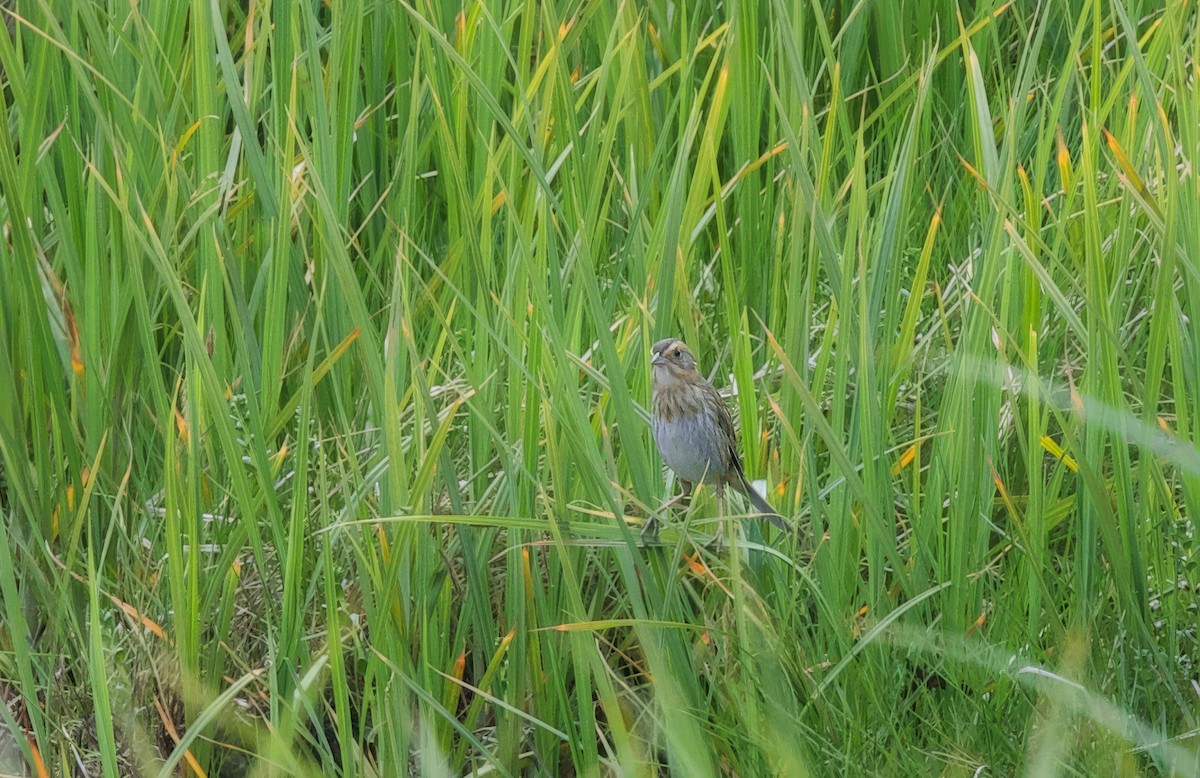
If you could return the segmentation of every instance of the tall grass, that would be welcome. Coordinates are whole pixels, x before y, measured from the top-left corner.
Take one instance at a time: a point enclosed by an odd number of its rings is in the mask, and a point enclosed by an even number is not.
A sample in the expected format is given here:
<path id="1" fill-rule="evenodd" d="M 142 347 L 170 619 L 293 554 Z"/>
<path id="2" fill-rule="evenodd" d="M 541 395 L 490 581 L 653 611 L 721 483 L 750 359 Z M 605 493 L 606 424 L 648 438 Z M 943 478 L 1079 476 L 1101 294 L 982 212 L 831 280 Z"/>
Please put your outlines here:
<path id="1" fill-rule="evenodd" d="M 129 2 L 20 0 L 0 37 L 0 627 L 0 772 L 35 774 L 354 775 L 434 774 L 1199 774 L 1196 517 L 1200 511 L 1200 234 L 1198 13 L 1187 0 L 1036 3 L 695 2 L 435 2 L 407 0 Z M 691 343 L 738 413 L 747 472 L 804 531 L 798 540 L 731 518 L 725 549 L 706 547 L 719 521 L 711 495 L 674 508 L 646 423 L 649 343 L 675 333 Z M 642 541 L 643 521 L 663 517 L 659 543 Z"/>

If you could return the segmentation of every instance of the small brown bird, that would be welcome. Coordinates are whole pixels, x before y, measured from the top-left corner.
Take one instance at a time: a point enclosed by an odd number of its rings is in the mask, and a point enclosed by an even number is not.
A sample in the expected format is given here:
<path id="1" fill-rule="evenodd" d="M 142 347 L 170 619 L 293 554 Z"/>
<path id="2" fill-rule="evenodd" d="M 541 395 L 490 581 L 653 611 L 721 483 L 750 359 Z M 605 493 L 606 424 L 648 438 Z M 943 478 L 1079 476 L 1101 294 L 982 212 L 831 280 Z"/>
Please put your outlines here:
<path id="1" fill-rule="evenodd" d="M 723 499 L 725 486 L 731 486 L 747 496 L 756 510 L 781 529 L 789 532 L 792 528 L 748 482 L 739 457 L 737 431 L 724 401 L 713 387 L 698 371 L 695 358 L 682 341 L 669 337 L 659 341 L 652 346 L 653 388 L 652 411 L 652 429 L 661 457 L 682 483 L 685 496 L 690 495 L 694 485 L 703 481 L 713 486 L 719 500 Z"/>

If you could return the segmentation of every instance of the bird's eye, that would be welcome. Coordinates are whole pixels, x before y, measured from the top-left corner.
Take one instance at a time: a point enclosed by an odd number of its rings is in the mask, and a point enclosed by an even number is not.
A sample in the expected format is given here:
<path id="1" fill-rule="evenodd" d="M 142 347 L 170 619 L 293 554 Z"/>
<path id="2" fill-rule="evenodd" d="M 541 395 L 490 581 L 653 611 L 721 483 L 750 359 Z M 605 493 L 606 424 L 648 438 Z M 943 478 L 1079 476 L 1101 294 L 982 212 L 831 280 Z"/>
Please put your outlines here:
<path id="1" fill-rule="evenodd" d="M 674 356 L 677 358 L 681 357 L 681 350 L 677 349 L 674 352 Z"/>

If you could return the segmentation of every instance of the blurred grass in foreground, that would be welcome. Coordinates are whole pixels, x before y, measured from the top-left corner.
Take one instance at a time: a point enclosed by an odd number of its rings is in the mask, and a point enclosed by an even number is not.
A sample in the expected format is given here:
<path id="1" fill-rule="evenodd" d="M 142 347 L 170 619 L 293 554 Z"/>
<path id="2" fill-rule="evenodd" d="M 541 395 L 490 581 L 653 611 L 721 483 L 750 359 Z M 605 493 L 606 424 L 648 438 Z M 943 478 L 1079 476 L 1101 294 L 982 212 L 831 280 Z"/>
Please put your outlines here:
<path id="1" fill-rule="evenodd" d="M 1199 774 L 1196 514 L 1200 505 L 1200 212 L 1197 6 L 1190 2 L 965 3 L 745 2 L 293 2 L 21 0 L 0 35 L 0 562 L 0 753 L 30 774 L 545 774 Z M 648 344 L 669 333 L 689 341 L 718 386 L 735 387 L 747 470 L 807 532 L 799 544 L 747 521 L 738 553 L 711 554 L 699 544 L 714 530 L 711 498 L 671 514 L 661 547 L 640 547 L 640 523 L 670 495 L 646 426 Z"/>

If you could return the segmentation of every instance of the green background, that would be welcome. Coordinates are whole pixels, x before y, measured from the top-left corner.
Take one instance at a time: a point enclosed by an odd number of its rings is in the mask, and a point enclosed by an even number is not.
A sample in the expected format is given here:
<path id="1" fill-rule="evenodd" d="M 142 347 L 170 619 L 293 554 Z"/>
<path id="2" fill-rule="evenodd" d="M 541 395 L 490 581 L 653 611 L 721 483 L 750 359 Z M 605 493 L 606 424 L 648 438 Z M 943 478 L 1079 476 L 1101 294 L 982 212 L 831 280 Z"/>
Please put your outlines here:
<path id="1" fill-rule="evenodd" d="M 1196 2 L 1101 2 L 530 2 L 18 0 L 0 37 L 0 623 L 0 744 L 13 772 L 250 775 L 680 774 L 1083 775 L 1197 773 L 1197 423 L 1200 412 L 1200 112 Z M 671 494 L 648 431 L 649 343 L 674 334 L 688 341 L 738 417 L 747 472 L 804 532 L 791 540 L 758 522 L 727 519 L 741 542 L 710 552 L 716 506 L 710 495 L 664 513 L 660 545 L 643 546 L 639 527 Z"/>

